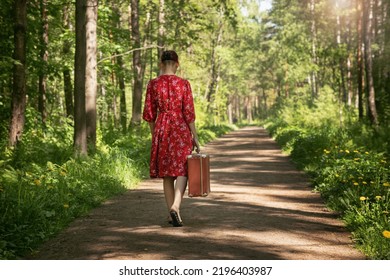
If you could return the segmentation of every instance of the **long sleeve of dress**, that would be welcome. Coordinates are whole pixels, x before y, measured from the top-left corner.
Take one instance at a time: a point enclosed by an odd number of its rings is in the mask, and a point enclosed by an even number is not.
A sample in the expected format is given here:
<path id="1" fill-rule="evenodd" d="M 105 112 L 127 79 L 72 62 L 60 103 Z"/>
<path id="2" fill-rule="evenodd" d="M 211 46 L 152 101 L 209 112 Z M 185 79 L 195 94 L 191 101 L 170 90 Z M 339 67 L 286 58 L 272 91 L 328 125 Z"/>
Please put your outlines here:
<path id="1" fill-rule="evenodd" d="M 154 99 L 155 99 L 153 92 L 153 83 L 151 82 L 149 82 L 147 88 L 143 113 L 143 119 L 148 122 L 155 122 L 157 115 L 157 104 Z"/>
<path id="2" fill-rule="evenodd" d="M 187 124 L 191 123 L 195 121 L 195 111 L 193 97 L 191 87 L 189 82 L 187 81 L 186 80 L 185 87 L 186 87 L 184 96 L 183 97 L 183 115 L 185 120 Z"/>

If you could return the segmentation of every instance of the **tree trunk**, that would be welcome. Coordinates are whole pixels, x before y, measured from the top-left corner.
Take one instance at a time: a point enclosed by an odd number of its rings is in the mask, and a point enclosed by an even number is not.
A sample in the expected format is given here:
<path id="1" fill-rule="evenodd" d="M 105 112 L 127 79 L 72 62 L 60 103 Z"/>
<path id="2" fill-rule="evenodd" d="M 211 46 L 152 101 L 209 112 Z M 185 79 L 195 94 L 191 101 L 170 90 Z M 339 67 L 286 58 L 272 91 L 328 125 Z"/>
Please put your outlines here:
<path id="1" fill-rule="evenodd" d="M 219 19 L 218 27 L 217 31 L 216 36 L 212 41 L 211 52 L 211 57 L 210 61 L 211 65 L 211 74 L 210 72 L 211 79 L 208 90 L 207 95 L 207 100 L 209 105 L 208 107 L 208 112 L 212 114 L 212 108 L 210 105 L 213 104 L 213 100 L 214 100 L 219 77 L 219 69 L 220 65 L 218 57 L 216 51 L 217 47 L 221 44 L 222 38 L 222 31 L 223 23 L 221 19 Z"/>
<path id="2" fill-rule="evenodd" d="M 161 48 L 158 48 L 158 61 L 160 60 L 162 53 L 164 49 L 165 39 L 165 1 L 163 0 L 159 0 L 159 4 L 158 21 L 158 27 L 159 25 L 158 32 L 158 46 Z"/>
<path id="3" fill-rule="evenodd" d="M 340 89 L 339 92 L 341 96 L 342 101 L 345 103 L 347 102 L 347 94 L 345 78 L 345 70 L 344 63 L 345 65 L 344 59 L 340 53 L 339 61 L 340 81 L 340 86 L 339 84 Z M 342 26 L 341 22 L 341 18 L 339 14 L 340 9 L 339 8 L 339 0 L 336 1 L 337 25 L 337 44 L 340 48 L 342 42 L 341 41 Z"/>
<path id="4" fill-rule="evenodd" d="M 366 79 L 366 89 L 368 98 L 369 114 L 369 118 L 371 122 L 374 126 L 378 126 L 379 123 L 378 118 L 375 99 L 375 92 L 373 74 L 373 70 L 372 47 L 372 34 L 373 12 L 373 0 L 364 1 L 365 21 L 365 57 Z"/>
<path id="5" fill-rule="evenodd" d="M 97 27 L 98 5 L 98 0 L 87 0 L 86 15 L 86 62 L 86 76 L 85 85 L 86 107 L 86 117 L 87 139 L 88 146 L 95 150 L 96 142 L 96 136 L 97 114 L 96 110 L 97 96 Z"/>
<path id="6" fill-rule="evenodd" d="M 48 32 L 49 24 L 48 26 L 47 4 L 47 0 L 41 0 L 40 4 L 41 6 L 42 31 L 41 40 L 41 48 L 40 53 L 42 64 L 40 71 L 39 78 L 39 97 L 38 108 L 41 115 L 43 125 L 47 124 L 46 123 L 47 116 L 46 105 L 47 85 L 46 81 L 47 77 L 46 72 L 47 72 L 48 54 L 48 42 L 49 36 Z"/>
<path id="7" fill-rule="evenodd" d="M 311 21 L 311 29 L 312 49 L 312 60 L 313 66 L 317 66 L 318 62 L 317 53 L 317 29 L 316 25 L 315 4 L 315 0 L 310 0 Z M 312 69 L 311 74 L 311 84 L 312 98 L 317 98 L 318 96 L 318 86 L 317 71 Z"/>
<path id="8" fill-rule="evenodd" d="M 74 90 L 74 144 L 75 151 L 77 155 L 88 155 L 87 146 L 87 138 L 86 115 L 85 81 L 86 67 L 86 39 L 85 26 L 86 4 L 86 0 L 76 0 L 76 40 L 74 82 L 75 83 Z"/>
<path id="9" fill-rule="evenodd" d="M 135 50 L 133 53 L 133 66 L 134 84 L 133 88 L 132 113 L 131 125 L 137 126 L 141 123 L 142 97 L 142 71 L 141 50 Z M 131 24 L 132 38 L 134 42 L 134 48 L 139 49 L 141 45 L 140 33 L 139 26 L 139 4 L 138 0 L 131 0 Z"/>
<path id="10" fill-rule="evenodd" d="M 66 112 L 66 116 L 69 117 L 74 115 L 73 96 L 72 92 L 73 88 L 72 89 L 71 72 L 70 68 L 66 65 L 64 65 L 63 72 L 64 88 L 65 102 Z M 71 26 L 69 16 L 69 4 L 66 4 L 63 9 L 63 27 L 65 31 L 65 32 L 69 32 Z M 63 43 L 63 50 L 62 52 L 65 58 L 68 56 L 71 51 L 71 43 L 69 39 L 65 39 Z"/>
<path id="11" fill-rule="evenodd" d="M 363 26 L 363 12 L 362 1 L 364 0 L 357 0 L 357 14 L 358 12 L 357 21 L 357 33 L 358 37 L 357 52 L 358 75 L 357 77 L 358 81 L 358 103 L 359 119 L 362 120 L 364 116 L 364 105 L 363 107 L 364 101 L 363 97 L 364 89 L 364 69 L 363 46 L 363 36 L 364 34 L 362 26 Z"/>
<path id="12" fill-rule="evenodd" d="M 127 107 L 126 103 L 125 84 L 124 73 L 125 69 L 124 68 L 123 57 L 121 56 L 117 56 L 116 62 L 118 66 L 117 69 L 118 69 L 116 74 L 117 80 L 119 86 L 120 98 L 120 106 L 119 104 L 120 112 L 120 121 L 123 133 L 126 133 L 127 129 Z M 121 29 L 120 10 L 117 3 L 115 1 L 112 3 L 113 19 L 113 26 L 114 28 L 119 30 Z M 113 35 L 115 39 L 115 40 L 119 40 L 119 38 L 115 38 L 115 32 Z M 117 50 L 115 54 L 119 54 Z M 115 97 L 114 100 L 116 99 Z"/>
<path id="13" fill-rule="evenodd" d="M 13 90 L 11 108 L 11 118 L 9 136 L 9 144 L 14 147 L 20 140 L 22 136 L 25 122 L 26 94 L 26 39 L 27 17 L 27 0 L 15 0 L 14 5 L 15 18 L 14 21 L 14 58 L 18 63 L 14 63 L 13 74 Z"/>

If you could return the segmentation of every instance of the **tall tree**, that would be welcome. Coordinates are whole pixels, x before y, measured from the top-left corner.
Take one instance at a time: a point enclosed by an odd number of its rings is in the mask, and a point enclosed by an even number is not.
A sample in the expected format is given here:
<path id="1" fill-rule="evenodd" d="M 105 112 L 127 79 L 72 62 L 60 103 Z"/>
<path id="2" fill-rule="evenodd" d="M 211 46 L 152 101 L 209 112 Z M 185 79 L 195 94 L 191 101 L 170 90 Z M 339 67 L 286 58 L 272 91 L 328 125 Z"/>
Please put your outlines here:
<path id="1" fill-rule="evenodd" d="M 96 143 L 97 110 L 96 106 L 97 100 L 97 29 L 98 7 L 98 0 L 86 0 L 86 20 L 85 24 L 86 48 L 86 63 L 85 67 L 86 69 L 85 78 L 86 116 L 87 138 L 87 142 L 91 148 L 95 149 Z"/>
<path id="2" fill-rule="evenodd" d="M 357 8 L 357 58 L 356 58 L 358 66 L 357 80 L 358 98 L 358 105 L 359 119 L 362 120 L 364 116 L 364 105 L 363 107 L 364 101 L 363 97 L 364 95 L 364 68 L 363 45 L 363 9 L 362 4 L 363 0 L 356 0 Z"/>
<path id="3" fill-rule="evenodd" d="M 158 55 L 157 59 L 159 60 L 162 54 L 164 46 L 165 32 L 165 1 L 163 0 L 159 0 L 158 22 L 158 46 L 161 48 L 158 48 Z"/>
<path id="4" fill-rule="evenodd" d="M 127 129 L 127 108 L 126 101 L 125 82 L 124 71 L 125 73 L 123 58 L 116 49 L 116 65 L 117 63 L 116 72 L 116 78 L 119 86 L 120 98 L 120 121 L 123 133 L 125 133 Z M 112 4 L 112 8 L 113 30 L 118 32 L 122 28 L 121 25 L 120 9 L 117 2 L 114 1 Z M 120 41 L 120 37 L 114 31 L 113 36 L 117 42 Z"/>
<path id="5" fill-rule="evenodd" d="M 26 39 L 27 17 L 27 0 L 15 0 L 14 5 L 14 54 L 13 83 L 13 88 L 11 110 L 11 119 L 9 137 L 9 143 L 11 146 L 15 146 L 22 136 L 25 122 L 26 96 Z"/>
<path id="6" fill-rule="evenodd" d="M 376 126 L 379 124 L 375 98 L 375 91 L 373 73 L 372 43 L 373 19 L 373 0 L 364 0 L 365 24 L 365 32 L 364 36 L 365 50 L 365 59 L 366 81 L 366 90 L 368 98 L 368 109 L 369 118 L 372 124 Z"/>
<path id="7" fill-rule="evenodd" d="M 310 31 L 311 31 L 312 61 L 313 65 L 312 67 L 314 68 L 311 72 L 310 78 L 312 95 L 313 98 L 317 98 L 318 94 L 318 81 L 317 72 L 316 68 L 318 63 L 317 50 L 317 29 L 316 8 L 316 0 L 310 0 L 310 6 L 311 22 L 311 26 Z"/>
<path id="8" fill-rule="evenodd" d="M 86 0 L 76 0 L 76 25 L 75 23 L 76 37 L 74 81 L 74 146 L 76 154 L 83 155 L 88 155 L 87 144 L 87 137 L 86 114 L 85 82 L 86 68 L 86 41 L 85 26 L 86 4 Z"/>
<path id="9" fill-rule="evenodd" d="M 65 63 L 63 66 L 63 78 L 64 90 L 65 100 L 66 116 L 73 116 L 74 114 L 73 96 L 72 92 L 73 90 L 71 78 L 71 67 Z M 66 3 L 63 8 L 63 24 L 62 24 L 64 32 L 64 38 L 62 50 L 63 57 L 66 58 L 70 54 L 72 45 L 70 40 L 68 37 L 71 30 L 71 25 L 69 9 L 69 3 Z"/>
<path id="10" fill-rule="evenodd" d="M 142 86 L 143 80 L 142 73 L 141 48 L 141 40 L 139 22 L 139 0 L 131 0 L 131 30 L 134 50 L 133 55 L 133 80 L 132 111 L 131 125 L 139 125 L 141 121 L 142 99 Z"/>
<path id="11" fill-rule="evenodd" d="M 42 67 L 40 67 L 39 82 L 39 100 L 38 105 L 42 120 L 42 123 L 45 124 L 47 116 L 46 104 L 47 86 L 47 69 L 48 57 L 49 29 L 47 4 L 47 0 L 40 0 L 41 18 L 42 22 L 41 29 L 42 27 L 41 33 L 40 48 L 41 48 L 40 52 Z"/>

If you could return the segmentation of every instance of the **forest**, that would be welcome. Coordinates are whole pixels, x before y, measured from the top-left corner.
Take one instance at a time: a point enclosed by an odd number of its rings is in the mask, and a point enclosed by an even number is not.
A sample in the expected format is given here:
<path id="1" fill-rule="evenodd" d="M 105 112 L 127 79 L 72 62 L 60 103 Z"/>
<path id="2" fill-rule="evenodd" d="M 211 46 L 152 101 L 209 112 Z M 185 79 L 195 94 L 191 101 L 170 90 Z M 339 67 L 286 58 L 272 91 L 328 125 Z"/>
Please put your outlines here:
<path id="1" fill-rule="evenodd" d="M 178 75 L 190 81 L 196 108 L 196 123 L 202 144 L 238 127 L 249 125 L 262 125 L 301 169 L 310 174 L 314 191 L 320 192 L 330 210 L 337 211 L 351 233 L 356 246 L 370 259 L 390 259 L 390 144 L 390 0 L 196 0 L 118 0 L 1 0 L 0 16 L 0 259 L 21 259 L 42 242 L 53 236 L 73 220 L 112 196 L 133 188 L 148 174 L 150 132 L 141 118 L 146 84 L 159 73 L 159 57 L 163 49 L 173 49 L 179 54 L 180 64 Z M 264 9 L 266 3 L 272 2 L 270 9 Z"/>

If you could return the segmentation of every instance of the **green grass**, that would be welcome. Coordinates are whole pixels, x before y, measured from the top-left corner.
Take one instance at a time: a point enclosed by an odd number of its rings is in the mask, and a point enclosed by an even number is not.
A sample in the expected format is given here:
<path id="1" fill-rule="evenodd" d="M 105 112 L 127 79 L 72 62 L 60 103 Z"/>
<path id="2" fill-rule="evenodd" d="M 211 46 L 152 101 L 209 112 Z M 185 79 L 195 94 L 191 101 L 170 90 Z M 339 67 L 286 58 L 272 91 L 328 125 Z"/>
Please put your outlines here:
<path id="1" fill-rule="evenodd" d="M 149 129 L 145 123 L 137 128 L 133 128 L 125 135 L 114 129 L 99 132 L 97 148 L 94 154 L 84 158 L 74 159 L 72 148 L 72 135 L 73 131 L 70 125 L 63 125 L 56 129 L 49 127 L 44 130 L 40 129 L 28 129 L 25 133 L 23 140 L 16 150 L 3 147 L 0 159 L 0 259 L 22 259 L 27 254 L 31 252 L 44 241 L 52 237 L 67 226 L 74 219 L 83 215 L 109 198 L 136 187 L 141 180 L 147 177 L 149 173 L 150 135 Z M 210 127 L 199 128 L 200 142 L 203 144 L 234 128 L 227 126 Z"/>
<path id="2" fill-rule="evenodd" d="M 311 176 L 314 189 L 321 193 L 329 208 L 340 213 L 340 217 L 352 233 L 356 245 L 369 259 L 390 259 L 390 165 L 388 140 L 390 136 L 390 131 L 385 128 L 375 130 L 365 124 L 360 123 L 350 112 L 344 112 L 344 116 L 348 121 L 341 122 L 337 113 L 340 109 L 336 106 L 328 106 L 325 114 L 322 110 L 324 101 L 319 100 L 314 106 L 309 107 L 301 103 L 283 105 L 266 121 L 265 126 L 278 143 L 290 154 L 294 162 Z"/>

